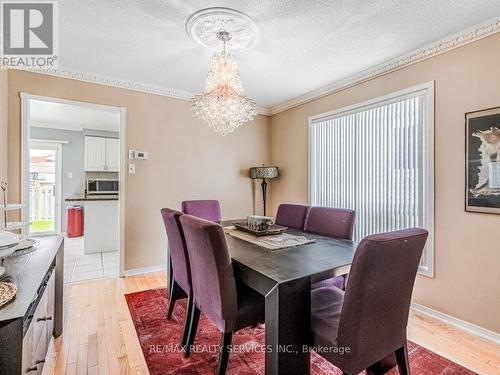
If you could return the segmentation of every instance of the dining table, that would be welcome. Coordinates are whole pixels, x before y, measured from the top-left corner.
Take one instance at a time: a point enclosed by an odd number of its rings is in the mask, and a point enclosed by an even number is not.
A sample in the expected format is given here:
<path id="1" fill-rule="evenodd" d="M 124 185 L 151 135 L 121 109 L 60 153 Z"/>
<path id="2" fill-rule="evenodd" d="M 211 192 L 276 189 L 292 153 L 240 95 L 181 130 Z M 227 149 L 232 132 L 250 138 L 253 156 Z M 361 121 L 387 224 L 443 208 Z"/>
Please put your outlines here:
<path id="1" fill-rule="evenodd" d="M 311 278 L 322 279 L 348 274 L 357 245 L 354 241 L 333 238 L 289 228 L 285 233 L 315 240 L 311 243 L 277 250 L 270 250 L 234 236 L 226 232 L 226 240 L 233 265 L 235 278 L 255 290 L 265 298 L 265 375 L 306 375 L 310 372 L 311 312 Z M 233 222 L 242 220 L 228 220 L 221 223 L 223 227 L 233 226 Z"/>

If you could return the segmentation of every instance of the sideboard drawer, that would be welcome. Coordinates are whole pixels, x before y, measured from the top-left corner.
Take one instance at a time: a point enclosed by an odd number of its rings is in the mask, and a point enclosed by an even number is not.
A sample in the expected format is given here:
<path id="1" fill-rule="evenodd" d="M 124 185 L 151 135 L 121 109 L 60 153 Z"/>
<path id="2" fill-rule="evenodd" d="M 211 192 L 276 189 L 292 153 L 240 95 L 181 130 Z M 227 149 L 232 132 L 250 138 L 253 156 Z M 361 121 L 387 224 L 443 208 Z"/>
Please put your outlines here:
<path id="1" fill-rule="evenodd" d="M 46 323 L 43 321 L 37 321 L 34 319 L 24 337 L 23 342 L 22 374 L 32 375 L 41 374 L 47 349 L 46 335 L 47 327 Z"/>
<path id="2" fill-rule="evenodd" d="M 32 359 L 36 353 L 31 353 L 35 347 L 33 341 L 33 326 L 31 325 L 26 332 L 23 340 L 22 349 L 22 374 L 35 374 L 37 368 L 32 365 Z"/>
<path id="3" fill-rule="evenodd" d="M 45 346 L 46 338 L 46 323 L 45 319 L 46 317 L 48 300 L 47 295 L 47 290 L 46 288 L 35 311 L 30 327 L 32 331 L 33 337 L 33 344 L 37 346 L 41 345 Z"/>
<path id="4" fill-rule="evenodd" d="M 23 340 L 22 375 L 36 375 L 42 372 L 49 343 L 52 336 L 54 324 L 53 325 L 54 315 L 55 291 L 54 272 L 52 272 L 39 299 L 38 304 L 34 312 L 30 323 Z"/>

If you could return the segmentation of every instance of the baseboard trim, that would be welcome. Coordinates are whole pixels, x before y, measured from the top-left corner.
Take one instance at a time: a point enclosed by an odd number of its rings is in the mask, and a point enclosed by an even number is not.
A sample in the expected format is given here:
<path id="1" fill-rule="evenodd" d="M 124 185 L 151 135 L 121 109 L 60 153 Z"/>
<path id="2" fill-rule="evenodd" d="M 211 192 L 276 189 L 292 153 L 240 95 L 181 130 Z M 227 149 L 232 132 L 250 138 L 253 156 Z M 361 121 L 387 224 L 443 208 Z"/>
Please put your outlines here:
<path id="1" fill-rule="evenodd" d="M 166 271 L 166 266 L 164 265 L 158 265 L 154 266 L 146 267 L 126 270 L 125 269 L 124 274 L 123 276 L 127 277 L 128 276 L 133 276 L 148 273 L 162 271 Z"/>
<path id="2" fill-rule="evenodd" d="M 415 303 L 411 303 L 411 308 L 417 312 L 435 319 L 447 324 L 465 331 L 472 334 L 493 342 L 500 345 L 500 334 L 476 325 L 462 320 L 449 315 L 419 304 Z"/>

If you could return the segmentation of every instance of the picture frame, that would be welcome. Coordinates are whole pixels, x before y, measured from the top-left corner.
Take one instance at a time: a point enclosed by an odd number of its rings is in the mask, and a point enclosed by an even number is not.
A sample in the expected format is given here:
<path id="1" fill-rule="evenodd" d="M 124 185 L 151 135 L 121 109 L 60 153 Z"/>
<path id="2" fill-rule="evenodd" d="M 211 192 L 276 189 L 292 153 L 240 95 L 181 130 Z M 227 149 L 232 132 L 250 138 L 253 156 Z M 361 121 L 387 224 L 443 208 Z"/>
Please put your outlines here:
<path id="1" fill-rule="evenodd" d="M 500 107 L 497 107 L 465 113 L 466 148 L 465 153 L 465 211 L 472 212 L 500 214 Z"/>

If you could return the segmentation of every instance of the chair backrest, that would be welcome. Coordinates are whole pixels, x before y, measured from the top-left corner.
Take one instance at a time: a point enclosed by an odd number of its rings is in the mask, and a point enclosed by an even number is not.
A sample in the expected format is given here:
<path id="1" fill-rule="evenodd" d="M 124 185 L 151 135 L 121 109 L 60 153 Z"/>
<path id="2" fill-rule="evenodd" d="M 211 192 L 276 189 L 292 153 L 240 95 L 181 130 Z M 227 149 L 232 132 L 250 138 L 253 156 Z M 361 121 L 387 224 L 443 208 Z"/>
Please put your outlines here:
<path id="1" fill-rule="evenodd" d="M 355 214 L 354 210 L 325 207 L 311 207 L 308 212 L 305 220 L 304 231 L 335 238 L 352 240 L 353 236 L 354 223 L 355 219 Z"/>
<path id="2" fill-rule="evenodd" d="M 189 215 L 183 215 L 180 219 L 186 241 L 191 268 L 194 303 L 218 328 L 225 331 L 229 325 L 234 324 L 237 314 L 237 298 L 236 285 L 231 260 L 225 239 L 223 228 L 215 223 Z"/>
<path id="3" fill-rule="evenodd" d="M 219 202 L 216 200 L 189 200 L 182 202 L 182 211 L 183 213 L 219 223 L 220 223 L 221 219 L 221 212 Z"/>
<path id="4" fill-rule="evenodd" d="M 305 220 L 309 207 L 308 205 L 297 204 L 289 203 L 279 204 L 275 220 L 276 224 L 296 229 L 303 230 Z"/>
<path id="5" fill-rule="evenodd" d="M 363 369 L 403 346 L 406 342 L 406 330 L 413 287 L 421 257 L 428 235 L 426 230 L 418 228 L 397 231 L 369 236 L 361 241 L 356 251 L 351 268 L 343 302 L 337 339 L 338 346 L 350 346 L 352 355 L 357 361 L 365 361 L 357 364 Z"/>
<path id="6" fill-rule="evenodd" d="M 170 258 L 173 273 L 175 281 L 179 284 L 184 291 L 189 294 L 191 291 L 191 274 L 187 250 L 185 240 L 180 221 L 179 219 L 183 215 L 181 212 L 166 208 L 162 208 L 161 213 L 169 244 Z"/>

